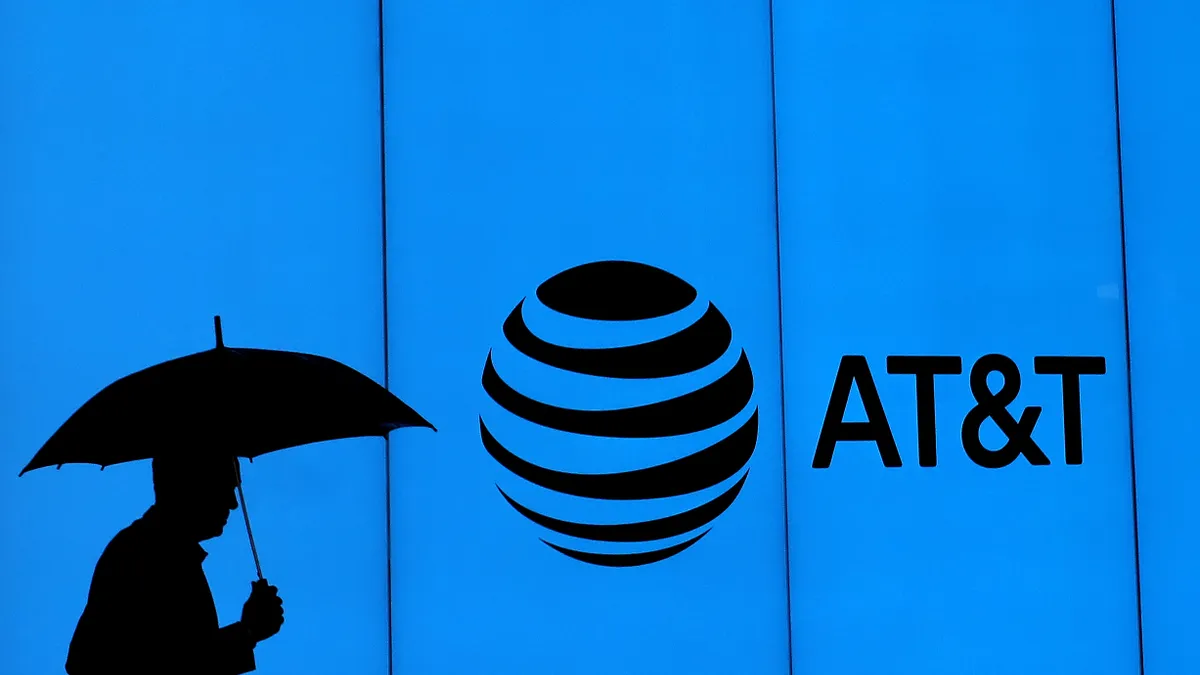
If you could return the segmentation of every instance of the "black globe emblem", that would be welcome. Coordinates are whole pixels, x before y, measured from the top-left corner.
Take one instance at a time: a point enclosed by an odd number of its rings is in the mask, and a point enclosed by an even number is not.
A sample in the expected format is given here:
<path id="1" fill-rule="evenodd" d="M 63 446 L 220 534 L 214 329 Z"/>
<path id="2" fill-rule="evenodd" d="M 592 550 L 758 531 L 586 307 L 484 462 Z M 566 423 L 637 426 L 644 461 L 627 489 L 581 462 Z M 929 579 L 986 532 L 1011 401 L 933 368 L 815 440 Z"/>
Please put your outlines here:
<path id="1" fill-rule="evenodd" d="M 548 369 L 572 379 L 571 390 L 617 386 L 640 394 L 662 392 L 666 383 L 694 373 L 690 386 L 662 398 L 629 407 L 594 409 L 558 405 L 545 390 L 536 398 L 509 384 L 519 365 L 500 374 L 489 351 L 481 382 L 487 395 L 513 420 L 540 428 L 538 452 L 501 433 L 493 434 L 481 414 L 480 431 L 483 447 L 520 485 L 551 494 L 551 503 L 575 502 L 575 517 L 518 501 L 501 484 L 496 487 L 512 508 L 544 530 L 543 544 L 584 563 L 613 567 L 630 567 L 658 562 L 688 549 L 710 531 L 713 521 L 730 507 L 744 486 L 758 434 L 758 409 L 752 408 L 753 374 L 745 352 L 733 345 L 731 325 L 710 301 L 704 309 L 697 303 L 698 291 L 685 281 L 661 269 L 635 262 L 601 261 L 570 268 L 541 283 L 536 292 L 537 309 L 582 327 L 604 328 L 606 335 L 621 335 L 623 330 L 643 336 L 641 341 L 602 347 L 557 344 L 536 335 L 525 320 L 530 298 L 520 301 L 502 326 L 512 353 L 532 368 Z M 595 473 L 563 470 L 570 462 L 553 459 L 570 437 L 592 437 L 592 449 L 632 440 L 650 444 L 673 442 L 687 450 L 662 461 L 650 460 L 622 471 Z M 673 332 L 645 339 L 647 322 L 688 315 L 699 317 Z M 622 506 L 634 504 L 653 517 L 590 518 L 607 505 Z M 711 365 L 719 371 L 697 382 L 698 373 Z"/>

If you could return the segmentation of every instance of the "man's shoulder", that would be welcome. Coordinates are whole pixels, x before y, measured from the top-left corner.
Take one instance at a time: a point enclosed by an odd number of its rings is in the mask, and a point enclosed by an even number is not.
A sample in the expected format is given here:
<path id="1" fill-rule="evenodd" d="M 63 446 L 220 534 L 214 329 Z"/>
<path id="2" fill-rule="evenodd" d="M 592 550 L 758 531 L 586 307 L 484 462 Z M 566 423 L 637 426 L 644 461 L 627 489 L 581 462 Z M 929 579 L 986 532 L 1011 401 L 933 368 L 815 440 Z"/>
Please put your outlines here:
<path id="1" fill-rule="evenodd" d="M 148 564 L 160 555 L 157 538 L 151 528 L 146 527 L 144 522 L 140 518 L 119 531 L 106 546 L 98 562 L 98 566 L 115 567 L 126 569 L 137 568 L 144 562 Z"/>

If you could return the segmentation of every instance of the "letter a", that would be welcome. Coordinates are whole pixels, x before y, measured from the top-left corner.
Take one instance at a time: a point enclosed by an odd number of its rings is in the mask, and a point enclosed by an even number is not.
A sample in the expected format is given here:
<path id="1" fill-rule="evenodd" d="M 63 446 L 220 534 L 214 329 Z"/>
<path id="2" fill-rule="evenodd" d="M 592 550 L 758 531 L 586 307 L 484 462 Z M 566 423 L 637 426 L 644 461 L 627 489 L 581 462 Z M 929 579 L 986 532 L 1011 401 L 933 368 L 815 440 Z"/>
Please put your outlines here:
<path id="1" fill-rule="evenodd" d="M 841 441 L 875 441 L 885 468 L 902 467 L 901 459 L 865 357 L 860 355 L 844 355 L 841 360 L 820 434 L 812 466 L 819 469 L 829 468 L 836 444 Z M 868 422 L 845 422 L 844 417 L 853 384 L 857 384 Z"/>

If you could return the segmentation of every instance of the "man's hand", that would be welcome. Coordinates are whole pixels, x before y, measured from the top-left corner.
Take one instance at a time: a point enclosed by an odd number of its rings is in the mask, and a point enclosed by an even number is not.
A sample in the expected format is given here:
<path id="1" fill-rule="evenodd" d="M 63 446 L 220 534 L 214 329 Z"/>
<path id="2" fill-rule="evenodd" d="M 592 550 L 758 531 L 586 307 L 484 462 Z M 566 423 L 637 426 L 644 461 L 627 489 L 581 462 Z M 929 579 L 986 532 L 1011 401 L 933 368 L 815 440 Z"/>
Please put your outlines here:
<path id="1" fill-rule="evenodd" d="M 252 591 L 242 610 L 241 621 L 248 631 L 251 637 L 256 643 L 266 639 L 278 633 L 284 621 L 283 614 L 282 601 L 278 594 L 278 589 L 270 585 L 264 580 L 252 582 Z"/>

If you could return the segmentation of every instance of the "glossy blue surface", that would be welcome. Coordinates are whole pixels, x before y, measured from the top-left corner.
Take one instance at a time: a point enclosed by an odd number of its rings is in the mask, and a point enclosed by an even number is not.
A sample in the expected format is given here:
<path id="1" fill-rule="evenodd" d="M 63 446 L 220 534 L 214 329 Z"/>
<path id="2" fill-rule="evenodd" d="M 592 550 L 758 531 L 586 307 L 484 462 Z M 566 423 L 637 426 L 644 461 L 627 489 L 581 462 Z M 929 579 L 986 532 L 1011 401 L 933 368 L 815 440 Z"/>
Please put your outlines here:
<path id="1" fill-rule="evenodd" d="M 1138 659 L 1118 194 L 1109 11 L 1106 2 L 961 3 L 923 0 L 884 8 L 873 2 L 778 3 L 775 19 L 779 130 L 791 577 L 795 673 L 1136 674 Z M 1043 406 L 1033 436 L 1052 463 L 1037 467 L 1020 458 L 1006 468 L 986 469 L 974 464 L 963 451 L 962 421 L 975 404 L 968 377 L 976 359 L 991 352 L 1007 356 L 1021 369 L 1021 391 L 1009 410 Z M 887 469 L 871 442 L 840 442 L 828 469 L 813 469 L 814 451 L 842 355 L 865 355 L 904 466 Z M 963 373 L 935 378 L 937 467 L 919 466 L 914 377 L 886 372 L 892 355 L 961 356 Z M 1034 358 L 1043 355 L 1103 356 L 1108 374 L 1081 378 L 1083 465 L 1065 464 L 1061 378 L 1034 373 Z M 992 422 L 983 423 L 983 445 L 996 450 L 1006 439 Z M 856 387 L 845 419 L 865 420 Z"/>
<path id="2" fill-rule="evenodd" d="M 1196 470 L 1186 445 L 1195 427 L 1188 347 L 1200 337 L 1192 309 L 1196 132 L 1192 5 L 1176 0 L 1116 3 L 1132 382 L 1127 381 L 1123 262 L 1110 5 L 1096 2 L 784 2 L 770 3 L 385 1 L 386 137 L 380 138 L 377 2 L 125 3 L 119 8 L 17 0 L 0 4 L 0 626 L 0 672 L 27 675 L 60 672 L 97 555 L 152 499 L 149 464 L 17 472 L 64 419 L 98 389 L 128 372 L 213 345 L 211 315 L 223 315 L 226 343 L 331 355 L 384 382 L 439 428 L 392 433 L 390 515 L 382 440 L 339 441 L 272 454 L 245 468 L 247 495 L 266 575 L 286 599 L 287 625 L 258 649 L 258 673 L 335 673 L 504 674 L 818 673 L 1118 675 L 1139 672 L 1138 559 L 1146 674 L 1196 671 L 1191 610 L 1200 598 Z M 621 347 L 666 337 L 701 319 L 711 301 L 731 326 L 732 344 L 697 372 L 640 381 L 573 374 L 523 354 L 502 327 L 516 306 L 534 337 L 578 349 Z M 687 394 L 736 370 L 744 349 L 754 393 L 711 428 L 667 438 L 613 438 L 538 427 L 500 387 L 565 409 L 598 410 L 644 405 Z M 696 288 L 697 297 L 659 318 L 619 322 L 564 316 L 538 287 L 566 269 L 601 260 L 633 260 L 663 269 Z M 719 482 L 689 494 L 653 499 L 601 499 L 545 489 L 546 475 L 506 458 L 487 439 L 555 475 L 633 472 L 687 456 L 758 420 L 753 457 Z M 983 468 L 968 456 L 972 366 L 989 353 L 1013 360 L 1022 382 L 1009 413 L 1040 407 L 1032 436 L 1050 463 Z M 816 449 L 845 356 L 865 358 L 899 460 L 867 441 L 837 442 L 826 466 Z M 205 562 L 223 623 L 236 619 L 255 573 L 238 513 Z M 1043 356 L 1103 357 L 1106 373 L 1080 377 L 1082 464 L 1068 464 L 1063 379 L 1034 368 Z M 936 466 L 919 456 L 917 384 L 895 356 L 944 356 L 963 371 L 935 377 Z M 722 513 L 688 530 L 634 542 L 549 520 L 613 526 L 666 518 L 737 493 Z M 571 558 L 645 553 L 685 547 L 662 561 L 620 569 Z M 845 422 L 868 420 L 870 388 L 860 379 L 849 391 Z M 382 237 L 380 142 L 387 141 L 387 238 Z M 1139 553 L 1135 558 L 1130 441 L 1136 449 Z M 985 420 L 979 438 L 992 451 L 1007 441 L 1000 426 Z M 670 422 L 704 428 L 714 421 L 700 414 Z M 639 488 L 662 493 L 679 475 Z"/>
<path id="3" fill-rule="evenodd" d="M 393 556 L 396 672 L 429 674 L 786 673 L 787 654 L 768 16 L 766 4 L 695 5 L 629 2 L 582 5 L 392 2 L 385 14 L 392 385 L 413 392 L 413 403 L 439 425 L 439 434 L 393 438 Z M 564 375 L 529 363 L 505 345 L 501 327 L 512 308 L 526 296 L 528 325 L 542 338 L 575 347 L 630 344 L 680 328 L 696 315 L 667 317 L 666 324 L 621 330 L 602 322 L 572 321 L 536 305 L 535 290 L 544 280 L 570 267 L 607 258 L 633 260 L 663 268 L 689 282 L 724 313 L 754 370 L 760 434 L 743 492 L 701 541 L 670 559 L 641 567 L 615 569 L 585 564 L 557 552 L 538 540 L 607 553 L 631 547 L 556 539 L 518 514 L 496 489 L 563 519 L 612 524 L 667 515 L 698 504 L 694 496 L 652 503 L 601 503 L 548 494 L 507 474 L 481 446 L 479 416 L 515 454 L 561 471 L 610 472 L 652 465 L 694 450 L 699 439 L 605 439 L 573 437 L 523 425 L 487 398 L 480 381 L 490 349 L 500 375 L 522 392 L 563 406 L 595 409 L 661 400 L 719 375 L 737 360 L 735 351 L 701 374 L 633 385 Z"/>
<path id="4" fill-rule="evenodd" d="M 1145 657 L 1146 675 L 1194 672 L 1200 665 L 1195 648 L 1195 608 L 1200 599 L 1200 583 L 1194 573 L 1200 561 L 1200 493 L 1195 482 L 1200 463 L 1191 447 L 1200 425 L 1195 413 L 1197 396 L 1190 384 L 1197 365 L 1193 355 L 1200 331 L 1195 299 L 1200 287 L 1194 253 L 1200 241 L 1195 200 L 1198 173 L 1195 159 L 1200 143 L 1194 119 L 1200 91 L 1192 74 L 1200 52 L 1192 34 L 1200 13 L 1193 3 L 1157 0 L 1143 3 L 1118 2 L 1117 17 L 1130 312 L 1130 329 Z"/>
<path id="5" fill-rule="evenodd" d="M 375 3 L 124 3 L 119 10 L 91 3 L 6 2 L 0 12 L 0 310 L 0 539 L 0 671 L 14 675 L 60 674 L 97 557 L 111 536 L 143 512 L 153 499 L 148 462 L 114 467 L 70 466 L 16 475 L 58 425 L 93 393 L 120 376 L 165 359 L 213 346 L 212 315 L 222 314 L 227 344 L 325 353 L 382 380 L 383 350 Z M 247 498 L 267 579 L 279 587 L 288 615 L 283 632 L 257 649 L 258 673 L 383 673 L 387 659 L 383 442 L 370 440 L 325 444 L 264 457 L 244 469 Z M 237 620 L 255 572 L 239 514 L 234 514 L 223 538 L 209 542 L 206 568 L 223 622 Z"/>

